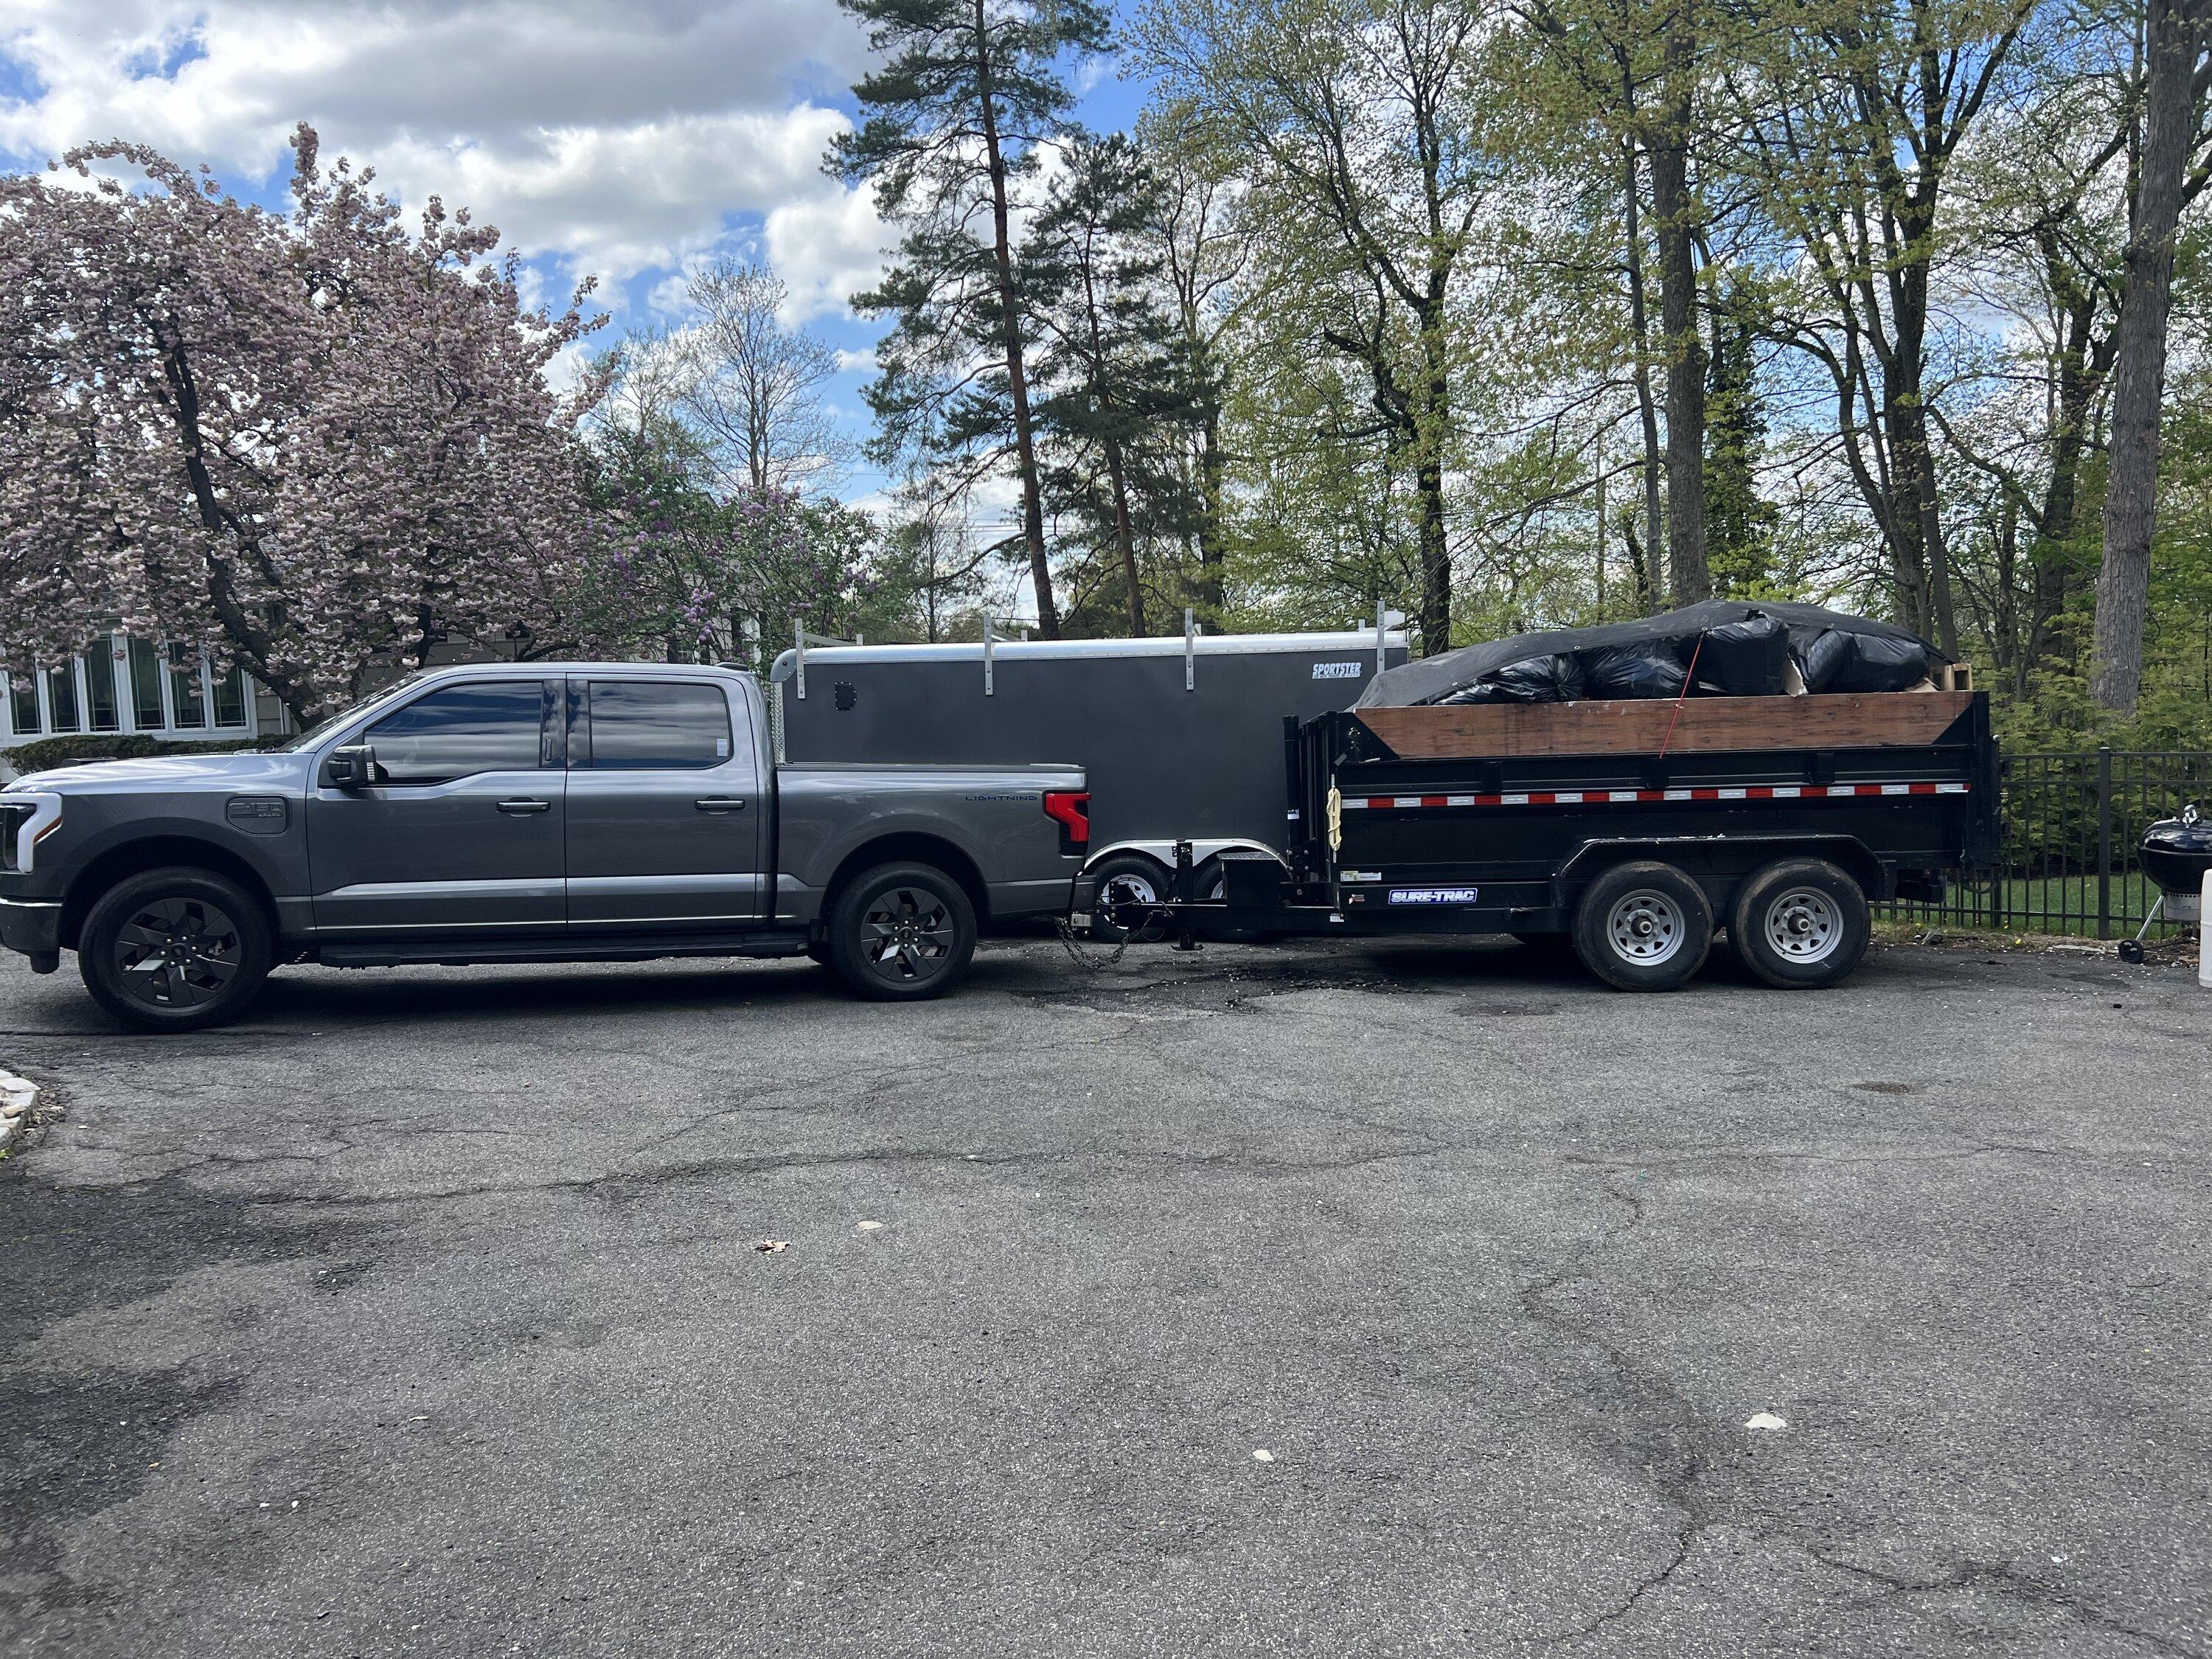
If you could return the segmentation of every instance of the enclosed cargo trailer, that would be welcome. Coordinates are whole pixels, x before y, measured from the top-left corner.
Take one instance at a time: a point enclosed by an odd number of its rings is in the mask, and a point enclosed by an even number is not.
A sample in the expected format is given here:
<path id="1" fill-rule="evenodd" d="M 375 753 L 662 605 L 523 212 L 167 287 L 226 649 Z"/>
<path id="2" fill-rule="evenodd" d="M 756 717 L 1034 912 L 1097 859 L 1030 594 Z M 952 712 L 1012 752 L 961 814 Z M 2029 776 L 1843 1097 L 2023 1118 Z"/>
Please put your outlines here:
<path id="1" fill-rule="evenodd" d="M 1407 661 L 1407 641 L 1398 628 L 1383 626 L 1338 632 L 1208 635 L 1192 629 L 1181 637 L 873 646 L 801 641 L 779 656 L 771 671 L 782 755 L 790 761 L 964 764 L 1065 763 L 1085 767 L 1091 793 L 1091 881 L 1139 902 L 1164 897 L 1176 843 L 1189 842 L 1202 893 L 1218 890 L 1220 855 L 1236 850 L 1281 860 L 1291 844 L 1282 773 L 1282 725 L 1350 706 L 1376 672 Z"/>

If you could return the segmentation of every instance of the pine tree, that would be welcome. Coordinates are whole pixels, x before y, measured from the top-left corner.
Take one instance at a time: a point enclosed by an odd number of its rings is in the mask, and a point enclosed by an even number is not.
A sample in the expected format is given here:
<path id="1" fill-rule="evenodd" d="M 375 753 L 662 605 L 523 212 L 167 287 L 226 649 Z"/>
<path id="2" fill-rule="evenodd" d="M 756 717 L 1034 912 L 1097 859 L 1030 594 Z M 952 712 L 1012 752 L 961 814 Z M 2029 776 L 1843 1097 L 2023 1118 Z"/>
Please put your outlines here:
<path id="1" fill-rule="evenodd" d="M 1765 441 L 1767 421 L 1757 383 L 1756 343 L 1759 302 L 1755 295 L 1739 286 L 1715 307 L 1706 404 L 1706 447 L 1703 479 L 1706 546 L 1715 592 L 1738 598 L 1768 591 L 1773 582 L 1772 538 L 1780 514 L 1758 491 L 1753 471 Z"/>
<path id="2" fill-rule="evenodd" d="M 1017 255 L 1012 228 L 1018 184 L 1034 174 L 1041 146 L 1066 136 L 1073 97 L 1058 72 L 1062 62 L 1106 49 L 1108 15 L 1094 0 L 839 0 L 842 7 L 869 27 L 870 45 L 885 61 L 854 88 L 866 118 L 859 130 L 839 136 L 828 160 L 829 170 L 849 181 L 872 183 L 879 212 L 906 228 L 897 260 L 878 290 L 854 298 L 860 310 L 896 319 L 880 354 L 884 371 L 867 395 L 884 427 L 883 449 L 908 448 L 933 458 L 966 459 L 969 477 L 1011 462 L 1020 485 L 1022 526 L 1004 545 L 1025 552 L 1034 583 L 1040 634 L 1055 638 L 1060 629 L 1046 544 L 1027 362 L 1032 326 L 1030 287 Z"/>
<path id="3" fill-rule="evenodd" d="M 1196 503 L 1174 462 L 1199 416 L 1194 382 L 1162 293 L 1160 260 L 1140 240 L 1159 212 L 1159 187 L 1130 140 L 1118 135 L 1076 141 L 1028 245 L 1026 259 L 1038 296 L 1040 423 L 1046 441 L 1045 492 L 1049 504 L 1114 550 L 1131 636 L 1146 633 L 1139 540 L 1180 534 L 1196 522 Z"/>

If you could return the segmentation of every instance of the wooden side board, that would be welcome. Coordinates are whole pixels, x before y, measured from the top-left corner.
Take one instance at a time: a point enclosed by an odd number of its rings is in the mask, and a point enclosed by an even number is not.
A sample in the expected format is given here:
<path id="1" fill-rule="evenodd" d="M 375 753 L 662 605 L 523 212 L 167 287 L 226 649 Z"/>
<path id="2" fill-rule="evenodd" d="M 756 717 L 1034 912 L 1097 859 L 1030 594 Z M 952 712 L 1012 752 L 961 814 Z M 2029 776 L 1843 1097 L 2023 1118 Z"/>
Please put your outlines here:
<path id="1" fill-rule="evenodd" d="M 1961 691 L 1759 697 L 1692 697 L 1677 707 L 1673 702 L 1598 700 L 1553 704 L 1437 705 L 1357 709 L 1354 715 L 1402 758 L 1511 757 L 1607 754 L 1658 754 L 1663 741 L 1670 753 L 1802 748 L 1863 748 L 1931 744 L 1970 707 L 1974 693 Z"/>

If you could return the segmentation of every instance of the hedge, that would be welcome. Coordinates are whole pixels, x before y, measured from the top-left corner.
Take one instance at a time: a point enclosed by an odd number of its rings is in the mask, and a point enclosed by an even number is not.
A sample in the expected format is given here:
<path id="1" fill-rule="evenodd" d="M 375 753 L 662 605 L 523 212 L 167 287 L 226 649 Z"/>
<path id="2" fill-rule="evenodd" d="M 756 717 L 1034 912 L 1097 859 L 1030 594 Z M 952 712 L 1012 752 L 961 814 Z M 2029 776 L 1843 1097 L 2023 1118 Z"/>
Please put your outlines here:
<path id="1" fill-rule="evenodd" d="M 211 740 L 162 741 L 143 734 L 108 733 L 59 736 L 37 740 L 0 752 L 15 771 L 25 775 L 70 763 L 146 757 L 163 755 L 226 753 L 260 748 L 276 740 L 261 738 Z"/>

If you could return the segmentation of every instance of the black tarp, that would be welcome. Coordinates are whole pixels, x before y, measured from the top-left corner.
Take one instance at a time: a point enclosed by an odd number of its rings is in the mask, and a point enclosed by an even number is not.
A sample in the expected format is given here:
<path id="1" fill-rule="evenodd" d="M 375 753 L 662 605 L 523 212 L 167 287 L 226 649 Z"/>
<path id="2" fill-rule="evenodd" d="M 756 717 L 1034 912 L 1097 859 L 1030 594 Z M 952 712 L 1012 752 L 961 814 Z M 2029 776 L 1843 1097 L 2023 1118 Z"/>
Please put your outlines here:
<path id="1" fill-rule="evenodd" d="M 1533 633 L 1477 644 L 1407 663 L 1374 678 L 1354 707 L 1406 706 L 1447 702 L 1569 700 L 1575 693 L 1540 695 L 1546 683 L 1559 688 L 1577 677 L 1589 697 L 1670 697 L 1679 695 L 1693 653 L 1697 659 L 1695 695 L 1753 695 L 1785 689 L 1786 665 L 1793 661 L 1809 691 L 1900 690 L 1928 677 L 1933 665 L 1949 659 L 1911 632 L 1897 625 L 1796 603 L 1711 600 L 1651 617 L 1594 627 Z M 1578 665 L 1577 676 L 1550 660 L 1561 657 Z"/>

